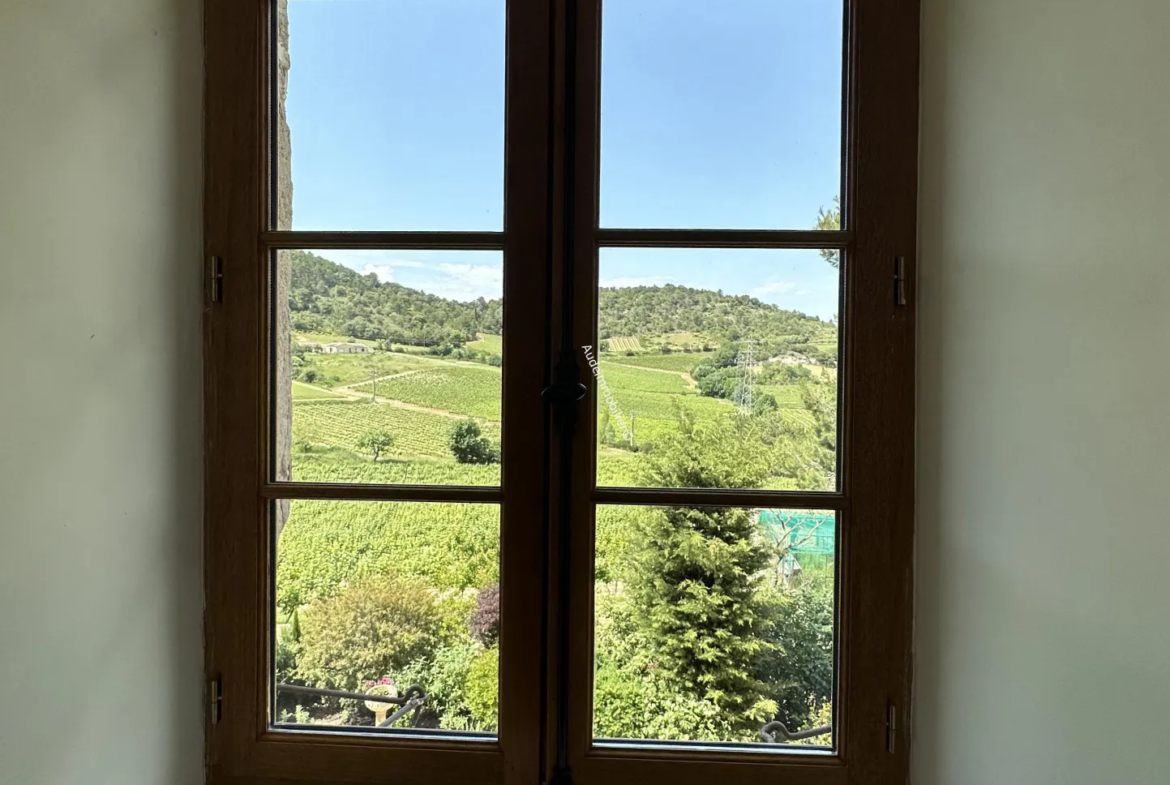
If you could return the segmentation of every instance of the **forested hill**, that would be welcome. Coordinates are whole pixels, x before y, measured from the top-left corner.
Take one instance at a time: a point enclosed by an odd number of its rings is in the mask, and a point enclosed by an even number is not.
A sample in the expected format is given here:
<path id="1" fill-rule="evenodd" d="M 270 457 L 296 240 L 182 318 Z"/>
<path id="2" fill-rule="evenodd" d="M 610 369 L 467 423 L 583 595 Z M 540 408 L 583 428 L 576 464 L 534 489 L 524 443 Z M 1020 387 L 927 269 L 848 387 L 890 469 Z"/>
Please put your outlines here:
<path id="1" fill-rule="evenodd" d="M 475 339 L 476 332 L 499 334 L 502 329 L 502 308 L 500 299 L 463 302 L 446 299 L 394 283 L 381 283 L 373 273 L 362 274 L 310 252 L 291 251 L 292 278 L 290 296 L 291 323 L 294 330 L 309 332 L 325 332 L 365 339 L 421 345 L 435 345 L 447 341 L 458 343 Z"/>
<path id="2" fill-rule="evenodd" d="M 745 339 L 762 340 L 783 340 L 793 343 L 813 342 L 834 328 L 828 323 L 796 311 L 786 310 L 745 295 L 738 296 L 668 284 L 664 286 L 600 289 L 600 337 L 659 335 L 680 332 L 702 333 L 720 343 Z"/>
<path id="3" fill-rule="evenodd" d="M 498 299 L 463 302 L 446 299 L 398 284 L 380 282 L 373 273 L 363 274 L 310 252 L 292 251 L 290 304 L 292 327 L 296 331 L 326 333 L 417 345 L 458 344 L 475 339 L 476 333 L 500 334 L 502 330 L 502 301 Z M 798 312 L 785 310 L 751 297 L 671 285 L 658 287 L 602 288 L 600 292 L 600 337 L 604 339 L 616 336 L 651 336 L 683 332 L 700 333 L 719 344 L 743 339 L 797 343 L 815 342 L 834 329 L 830 324 Z"/>

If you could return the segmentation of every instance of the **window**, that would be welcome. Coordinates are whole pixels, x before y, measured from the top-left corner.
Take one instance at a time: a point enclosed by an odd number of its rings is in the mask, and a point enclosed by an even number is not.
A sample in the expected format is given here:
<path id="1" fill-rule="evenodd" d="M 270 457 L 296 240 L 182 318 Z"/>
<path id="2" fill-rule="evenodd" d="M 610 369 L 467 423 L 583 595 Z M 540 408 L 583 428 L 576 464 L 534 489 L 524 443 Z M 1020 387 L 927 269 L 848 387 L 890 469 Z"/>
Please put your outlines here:
<path id="1" fill-rule="evenodd" d="M 918 4 L 907 0 L 563 0 L 209 0 L 207 7 L 206 245 L 207 649 L 211 782 L 644 783 L 905 781 L 909 668 Z"/>

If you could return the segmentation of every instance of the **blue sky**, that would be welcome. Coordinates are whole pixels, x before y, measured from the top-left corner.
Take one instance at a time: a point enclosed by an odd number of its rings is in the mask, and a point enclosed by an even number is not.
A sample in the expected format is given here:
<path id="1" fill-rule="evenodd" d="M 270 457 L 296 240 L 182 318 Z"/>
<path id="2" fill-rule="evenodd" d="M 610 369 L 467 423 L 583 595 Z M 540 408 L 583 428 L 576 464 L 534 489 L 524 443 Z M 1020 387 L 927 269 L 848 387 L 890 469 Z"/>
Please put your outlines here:
<path id="1" fill-rule="evenodd" d="M 601 224 L 612 227 L 697 228 L 810 228 L 840 189 L 841 0 L 608 0 L 603 19 Z M 330 230 L 499 230 L 503 227 L 504 0 L 290 0 L 290 72 L 288 108 L 293 150 L 294 228 Z M 814 251 L 718 251 L 614 249 L 601 252 L 602 285 L 679 284 L 745 294 L 829 319 L 837 310 L 837 275 Z M 323 251 L 321 255 L 399 283 L 457 299 L 500 296 L 502 259 L 497 252 Z"/>

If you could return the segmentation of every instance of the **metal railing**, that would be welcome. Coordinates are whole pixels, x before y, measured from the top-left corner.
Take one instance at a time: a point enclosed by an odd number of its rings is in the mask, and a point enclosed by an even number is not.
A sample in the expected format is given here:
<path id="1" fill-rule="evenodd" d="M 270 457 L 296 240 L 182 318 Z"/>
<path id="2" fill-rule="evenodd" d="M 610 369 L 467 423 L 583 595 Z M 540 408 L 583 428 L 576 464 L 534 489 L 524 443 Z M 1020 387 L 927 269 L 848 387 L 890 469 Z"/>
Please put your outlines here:
<path id="1" fill-rule="evenodd" d="M 427 701 L 428 695 L 420 685 L 411 685 L 402 696 L 379 695 L 375 693 L 364 693 L 327 689 L 284 683 L 280 683 L 276 685 L 279 692 L 373 702 L 399 706 L 401 707 L 375 726 L 387 728 L 412 711 L 411 725 L 416 727 L 421 710 Z M 820 726 L 791 733 L 781 721 L 773 721 L 762 726 L 759 734 L 764 743 L 779 743 L 804 740 L 832 733 L 832 726 Z"/>
<path id="2" fill-rule="evenodd" d="M 777 743 L 798 741 L 832 733 L 832 726 L 821 726 L 791 733 L 782 722 L 773 721 L 764 725 L 760 731 L 760 736 L 765 743 Z"/>
<path id="3" fill-rule="evenodd" d="M 376 725 L 376 727 L 388 728 L 401 718 L 412 711 L 411 726 L 416 728 L 422 707 L 427 703 L 428 695 L 420 685 L 413 685 L 407 688 L 401 697 L 326 689 L 283 683 L 278 683 L 276 691 L 322 697 L 330 697 L 396 705 L 401 707 Z"/>

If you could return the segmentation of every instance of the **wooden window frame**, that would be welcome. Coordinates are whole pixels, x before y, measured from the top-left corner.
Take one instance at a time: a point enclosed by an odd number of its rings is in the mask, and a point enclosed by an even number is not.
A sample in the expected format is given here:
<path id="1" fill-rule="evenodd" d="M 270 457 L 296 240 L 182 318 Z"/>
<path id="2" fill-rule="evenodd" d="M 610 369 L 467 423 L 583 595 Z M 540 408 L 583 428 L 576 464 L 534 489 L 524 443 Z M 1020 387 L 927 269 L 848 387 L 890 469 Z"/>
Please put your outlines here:
<path id="1" fill-rule="evenodd" d="M 279 232 L 270 226 L 269 82 L 270 0 L 205 0 L 205 249 L 211 269 L 204 322 L 206 669 L 211 688 L 207 727 L 208 782 L 225 785 L 336 782 L 468 783 L 530 785 L 554 778 L 558 714 L 567 718 L 567 758 L 577 785 L 620 785 L 660 781 L 691 783 L 901 783 L 907 779 L 912 606 L 914 375 L 919 0 L 847 0 L 845 177 L 841 232 L 598 229 L 600 0 L 508 0 L 506 225 L 503 232 Z M 573 344 L 591 343 L 596 329 L 597 256 L 599 247 L 840 248 L 843 252 L 841 479 L 836 493 L 705 492 L 594 488 L 593 440 L 577 437 L 572 444 L 571 526 L 557 526 L 560 499 L 532 478 L 556 475 L 561 445 L 548 413 L 533 406 L 532 392 L 552 380 L 560 342 L 554 329 L 569 308 L 561 275 L 573 257 Z M 837 510 L 839 514 L 838 744 L 831 754 L 598 744 L 591 739 L 593 505 L 600 503 L 730 503 Z M 508 260 L 503 291 L 510 325 L 504 336 L 504 479 L 500 489 L 276 484 L 269 479 L 269 252 L 280 248 L 502 249 Z M 320 732 L 272 732 L 268 726 L 270 504 L 276 498 L 505 502 L 501 550 L 502 602 L 501 723 L 498 741 L 476 742 Z M 566 662 L 568 691 L 558 697 L 557 662 Z M 568 85 L 566 52 L 574 53 L 576 79 Z M 567 595 L 554 590 L 567 577 Z"/>
<path id="2" fill-rule="evenodd" d="M 205 663 L 211 691 L 207 726 L 208 778 L 211 783 L 386 782 L 533 783 L 538 777 L 540 737 L 539 685 L 530 675 L 539 672 L 541 571 L 543 497 L 538 483 L 524 481 L 540 468 L 544 429 L 531 427 L 532 403 L 517 393 L 545 377 L 543 350 L 532 351 L 532 336 L 544 336 L 546 322 L 548 111 L 552 92 L 547 84 L 550 18 L 541 0 L 510 0 L 506 20 L 505 93 L 525 99 L 507 101 L 505 224 L 503 232 L 301 232 L 274 229 L 272 151 L 269 146 L 272 94 L 271 49 L 276 0 L 207 0 L 205 7 L 205 251 L 211 266 L 205 315 Z M 500 249 L 507 258 L 504 301 L 519 304 L 508 317 L 515 328 L 505 335 L 504 420 L 513 424 L 503 438 L 503 481 L 498 488 L 273 483 L 270 463 L 269 332 L 272 250 L 291 248 Z M 501 504 L 501 687 L 509 697 L 502 701 L 499 738 L 487 741 L 269 729 L 271 524 L 269 509 L 273 500 L 295 498 L 497 503 Z"/>
<path id="3" fill-rule="evenodd" d="M 842 469 L 837 492 L 778 492 L 594 487 L 596 438 L 575 439 L 573 505 L 570 624 L 571 686 L 570 764 L 575 785 L 640 785 L 648 782 L 813 785 L 904 783 L 909 775 L 908 714 L 911 696 L 915 323 L 914 292 L 916 248 L 919 3 L 915 0 L 846 0 L 845 11 L 842 230 L 834 231 L 663 229 L 608 229 L 599 226 L 602 0 L 570 0 L 577 6 L 576 131 L 574 310 L 577 346 L 596 343 L 599 249 L 611 247 L 694 248 L 840 249 L 843 296 L 841 343 L 842 391 L 838 442 Z M 836 511 L 838 544 L 836 744 L 833 752 L 730 750 L 718 746 L 598 743 L 592 737 L 594 507 L 600 504 L 723 505 Z M 596 412 L 596 387 L 591 388 L 585 409 Z"/>

